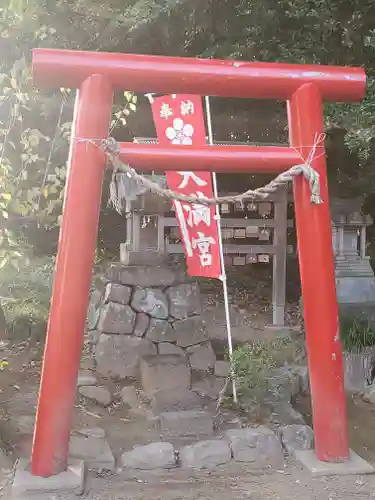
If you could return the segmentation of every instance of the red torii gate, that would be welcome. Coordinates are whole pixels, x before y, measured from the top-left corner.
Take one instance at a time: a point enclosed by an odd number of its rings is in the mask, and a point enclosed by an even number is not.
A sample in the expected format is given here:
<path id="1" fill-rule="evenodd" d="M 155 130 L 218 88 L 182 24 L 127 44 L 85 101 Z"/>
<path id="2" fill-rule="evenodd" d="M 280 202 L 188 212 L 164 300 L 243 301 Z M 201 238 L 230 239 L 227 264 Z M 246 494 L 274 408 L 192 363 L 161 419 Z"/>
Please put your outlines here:
<path id="1" fill-rule="evenodd" d="M 359 101 L 364 97 L 366 81 L 365 73 L 362 68 L 292 65 L 288 64 L 211 60 L 42 49 L 34 49 L 33 54 L 34 82 L 41 87 L 59 87 L 78 88 L 75 107 L 64 206 L 40 390 L 31 464 L 32 474 L 46 477 L 63 471 L 66 467 L 71 424 L 86 316 L 106 159 L 100 149 L 86 140 L 102 140 L 108 137 L 114 90 L 124 88 L 138 92 L 181 93 L 229 97 L 283 99 L 288 101 L 290 147 L 224 147 L 218 146 L 161 148 L 156 145 L 121 144 L 120 153 L 123 160 L 140 169 L 184 170 L 227 172 L 229 167 L 232 172 L 265 172 L 278 173 L 301 162 L 301 156 L 307 159 L 317 134 L 323 133 L 323 101 Z M 345 461 L 349 455 L 342 361 L 335 282 L 325 156 L 318 153 L 311 164 L 320 176 L 322 205 L 311 204 L 309 184 L 302 176 L 294 181 L 294 197 L 309 368 L 310 374 L 316 453 L 317 459 L 327 462 Z"/>

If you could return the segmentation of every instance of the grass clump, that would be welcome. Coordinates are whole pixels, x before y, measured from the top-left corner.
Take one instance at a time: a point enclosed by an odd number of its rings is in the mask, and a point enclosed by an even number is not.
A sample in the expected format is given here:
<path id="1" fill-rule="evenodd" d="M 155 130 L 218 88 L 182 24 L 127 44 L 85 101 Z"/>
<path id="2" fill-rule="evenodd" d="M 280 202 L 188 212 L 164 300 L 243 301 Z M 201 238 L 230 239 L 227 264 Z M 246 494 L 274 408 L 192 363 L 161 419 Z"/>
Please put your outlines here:
<path id="1" fill-rule="evenodd" d="M 239 346 L 233 351 L 232 360 L 232 366 L 238 387 L 238 391 L 240 395 L 248 396 L 250 394 L 255 398 L 266 391 L 268 387 L 267 378 L 271 369 L 276 366 L 276 361 L 268 344 L 261 341 L 255 341 L 241 346 Z"/>
<path id="2" fill-rule="evenodd" d="M 375 328 L 368 320 L 364 319 L 348 317 L 346 316 L 341 319 L 340 324 L 341 338 L 344 350 L 348 352 L 356 352 L 358 353 L 363 351 L 368 347 L 375 346 Z"/>

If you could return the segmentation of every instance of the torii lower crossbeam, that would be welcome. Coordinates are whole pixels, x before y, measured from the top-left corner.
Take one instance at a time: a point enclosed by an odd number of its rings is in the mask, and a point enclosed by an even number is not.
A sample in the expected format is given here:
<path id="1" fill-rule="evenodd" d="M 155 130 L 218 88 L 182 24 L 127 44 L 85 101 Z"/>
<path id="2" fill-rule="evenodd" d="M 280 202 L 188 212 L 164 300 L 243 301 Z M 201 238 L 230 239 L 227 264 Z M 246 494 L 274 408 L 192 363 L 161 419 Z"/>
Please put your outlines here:
<path id="1" fill-rule="evenodd" d="M 66 467 L 71 420 L 82 346 L 96 237 L 105 162 L 104 154 L 90 141 L 108 138 L 113 89 L 123 88 L 140 92 L 189 93 L 241 97 L 256 97 L 288 100 L 290 148 L 245 148 L 219 147 L 182 149 L 177 147 L 168 150 L 145 146 L 121 145 L 122 159 L 144 169 L 147 162 L 165 170 L 190 170 L 279 172 L 307 158 L 316 137 L 323 132 L 322 100 L 357 101 L 363 97 L 365 89 L 365 74 L 361 68 L 347 68 L 189 59 L 36 49 L 33 54 L 33 70 L 39 86 L 78 87 L 61 230 L 35 429 L 31 468 L 33 475 L 49 476 L 63 471 Z M 301 177 L 294 181 L 294 191 L 298 245 L 311 389 L 316 451 L 317 459 L 327 462 L 343 461 L 349 457 L 341 346 L 340 341 L 324 146 L 311 162 L 320 176 L 322 205 L 311 204 L 308 182 Z"/>
<path id="2" fill-rule="evenodd" d="M 172 148 L 165 148 L 155 145 L 148 145 L 129 143 L 120 143 L 119 155 L 122 161 L 129 164 L 136 169 L 147 171 L 162 171 L 175 170 L 177 164 L 179 170 L 190 170 L 194 164 L 194 171 L 208 171 L 238 173 L 251 172 L 276 174 L 286 170 L 295 165 L 303 163 L 303 158 L 298 150 L 288 147 L 257 147 L 235 146 L 228 147 L 220 146 L 208 146 L 194 147 L 177 145 Z"/>

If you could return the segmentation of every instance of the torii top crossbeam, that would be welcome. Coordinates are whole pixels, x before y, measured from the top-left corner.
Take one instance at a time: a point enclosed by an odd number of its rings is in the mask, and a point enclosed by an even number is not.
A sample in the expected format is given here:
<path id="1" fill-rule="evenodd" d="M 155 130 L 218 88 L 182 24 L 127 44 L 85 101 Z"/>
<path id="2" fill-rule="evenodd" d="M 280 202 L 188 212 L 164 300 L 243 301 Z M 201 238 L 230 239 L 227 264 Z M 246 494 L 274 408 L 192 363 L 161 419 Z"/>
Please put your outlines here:
<path id="1" fill-rule="evenodd" d="M 78 88 L 89 77 L 95 73 L 106 77 L 113 89 L 126 89 L 138 92 L 173 93 L 185 93 L 215 96 L 278 99 L 290 99 L 294 92 L 305 83 L 314 83 L 319 89 L 322 99 L 328 101 L 360 101 L 365 94 L 366 76 L 362 68 L 256 62 L 247 62 L 227 60 L 210 60 L 142 55 L 44 49 L 33 49 L 33 67 L 34 81 L 38 87 L 59 87 Z"/>

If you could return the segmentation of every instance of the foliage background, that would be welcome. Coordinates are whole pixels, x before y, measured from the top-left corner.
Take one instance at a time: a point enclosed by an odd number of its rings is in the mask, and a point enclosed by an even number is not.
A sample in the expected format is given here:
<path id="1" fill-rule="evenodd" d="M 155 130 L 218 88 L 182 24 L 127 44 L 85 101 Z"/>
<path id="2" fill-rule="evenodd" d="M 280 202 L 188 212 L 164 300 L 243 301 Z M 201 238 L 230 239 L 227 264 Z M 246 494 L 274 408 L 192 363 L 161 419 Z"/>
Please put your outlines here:
<path id="1" fill-rule="evenodd" d="M 97 51 L 146 53 L 173 56 L 234 58 L 250 60 L 364 66 L 368 76 L 368 91 L 365 100 L 359 105 L 331 104 L 325 107 L 330 191 L 337 196 L 364 196 L 366 210 L 375 216 L 373 199 L 375 144 L 374 120 L 375 100 L 375 2 L 371 0 L 162 0 L 3 0 L 0 5 L 0 133 L 2 146 L 0 155 L 0 265 L 17 267 L 22 259 L 55 255 L 65 179 L 67 151 L 75 92 L 68 89 L 40 90 L 33 87 L 31 77 L 31 50 L 35 47 L 53 47 Z M 284 103 L 215 98 L 213 102 L 213 120 L 216 140 L 229 140 L 273 143 L 287 141 L 287 127 Z M 122 140 L 130 140 L 134 136 L 155 136 L 149 107 L 144 97 L 126 93 L 116 96 L 111 134 Z M 123 237 L 123 220 L 107 207 L 104 195 L 98 245 L 101 250 L 114 253 Z M 245 180 L 237 176 L 221 176 L 219 185 L 227 190 L 239 190 Z M 248 175 L 244 182 L 249 184 L 262 183 L 262 179 Z"/>

